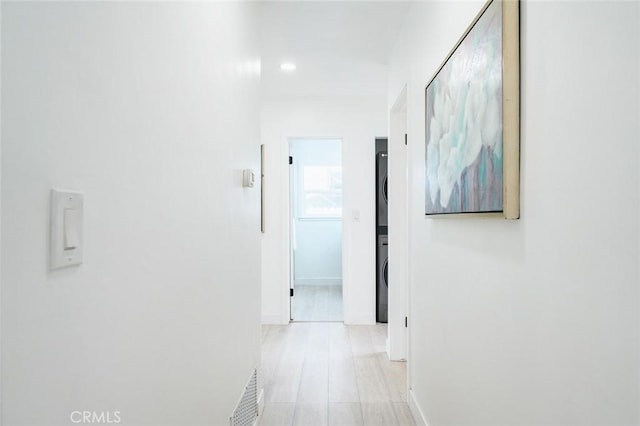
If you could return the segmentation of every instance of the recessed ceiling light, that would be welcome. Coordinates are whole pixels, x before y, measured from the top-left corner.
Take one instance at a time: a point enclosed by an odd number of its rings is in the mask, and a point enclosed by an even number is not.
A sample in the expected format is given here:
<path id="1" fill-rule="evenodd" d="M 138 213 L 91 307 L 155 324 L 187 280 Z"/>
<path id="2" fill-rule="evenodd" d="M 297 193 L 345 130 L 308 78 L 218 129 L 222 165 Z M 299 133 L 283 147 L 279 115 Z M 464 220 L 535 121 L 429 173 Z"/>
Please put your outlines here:
<path id="1" fill-rule="evenodd" d="M 280 66 L 281 70 L 288 72 L 291 72 L 296 70 L 296 66 L 295 64 L 290 62 L 285 62 L 287 63 L 282 63 Z"/>

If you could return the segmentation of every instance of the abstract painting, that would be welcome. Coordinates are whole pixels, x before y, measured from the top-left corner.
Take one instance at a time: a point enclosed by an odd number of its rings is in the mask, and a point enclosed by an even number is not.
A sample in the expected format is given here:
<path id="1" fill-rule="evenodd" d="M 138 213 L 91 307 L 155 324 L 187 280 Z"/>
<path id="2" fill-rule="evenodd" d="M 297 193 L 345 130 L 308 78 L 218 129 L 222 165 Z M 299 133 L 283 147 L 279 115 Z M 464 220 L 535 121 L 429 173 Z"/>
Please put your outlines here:
<path id="1" fill-rule="evenodd" d="M 502 212 L 506 218 L 519 218 L 519 79 L 518 2 L 492 0 L 487 3 L 426 88 L 426 188 L 425 211 L 427 215 L 459 213 L 481 213 Z"/>

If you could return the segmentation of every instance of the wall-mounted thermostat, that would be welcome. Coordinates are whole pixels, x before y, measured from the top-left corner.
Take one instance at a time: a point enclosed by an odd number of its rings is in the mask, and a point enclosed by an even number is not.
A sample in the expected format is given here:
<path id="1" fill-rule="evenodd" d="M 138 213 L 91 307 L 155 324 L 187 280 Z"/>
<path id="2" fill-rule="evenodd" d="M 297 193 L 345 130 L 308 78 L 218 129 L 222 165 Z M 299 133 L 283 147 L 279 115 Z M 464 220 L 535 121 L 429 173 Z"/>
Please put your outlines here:
<path id="1" fill-rule="evenodd" d="M 251 188 L 254 187 L 255 183 L 255 174 L 253 170 L 249 169 L 245 169 L 244 171 L 243 169 L 243 186 Z"/>
<path id="2" fill-rule="evenodd" d="M 51 190 L 50 237 L 50 263 L 51 269 L 56 269 L 74 265 L 78 265 L 82 263 L 83 248 L 83 194 L 78 192 L 71 191 Z"/>

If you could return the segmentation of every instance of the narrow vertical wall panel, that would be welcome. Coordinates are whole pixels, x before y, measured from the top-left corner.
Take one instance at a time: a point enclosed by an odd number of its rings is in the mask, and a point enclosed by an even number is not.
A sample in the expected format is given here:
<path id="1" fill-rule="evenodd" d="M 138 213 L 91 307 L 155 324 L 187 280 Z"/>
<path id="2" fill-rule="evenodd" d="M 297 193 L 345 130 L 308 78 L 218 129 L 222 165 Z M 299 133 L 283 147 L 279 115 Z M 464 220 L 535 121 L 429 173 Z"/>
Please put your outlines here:
<path id="1" fill-rule="evenodd" d="M 266 156 L 265 149 L 265 145 L 261 143 L 260 149 L 260 153 L 261 163 L 260 167 L 261 183 L 260 189 L 261 193 L 261 232 L 264 233 L 266 232 L 266 228 L 265 205 L 266 201 L 265 182 L 266 177 L 265 176 Z"/>

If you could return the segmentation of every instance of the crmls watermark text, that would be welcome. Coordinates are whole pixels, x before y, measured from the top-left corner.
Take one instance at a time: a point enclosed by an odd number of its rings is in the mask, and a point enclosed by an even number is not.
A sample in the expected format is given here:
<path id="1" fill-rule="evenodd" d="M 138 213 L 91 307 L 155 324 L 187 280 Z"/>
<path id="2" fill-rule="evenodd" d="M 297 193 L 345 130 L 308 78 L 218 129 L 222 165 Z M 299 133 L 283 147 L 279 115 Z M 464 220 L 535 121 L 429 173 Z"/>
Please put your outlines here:
<path id="1" fill-rule="evenodd" d="M 120 411 L 103 411 L 99 412 L 93 411 L 73 411 L 70 415 L 70 419 L 72 423 L 79 424 L 117 424 L 121 422 Z"/>

